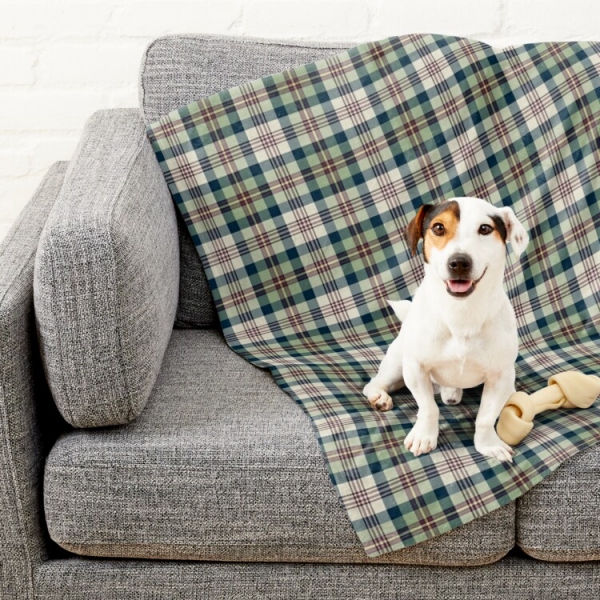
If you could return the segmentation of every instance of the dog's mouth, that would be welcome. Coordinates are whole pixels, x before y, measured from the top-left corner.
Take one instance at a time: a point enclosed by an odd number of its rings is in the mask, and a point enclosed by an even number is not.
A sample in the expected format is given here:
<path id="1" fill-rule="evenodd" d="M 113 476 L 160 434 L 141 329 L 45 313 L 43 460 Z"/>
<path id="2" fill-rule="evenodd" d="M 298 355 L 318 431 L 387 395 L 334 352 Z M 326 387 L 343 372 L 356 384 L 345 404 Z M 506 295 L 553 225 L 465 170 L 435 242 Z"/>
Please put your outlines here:
<path id="1" fill-rule="evenodd" d="M 456 297 L 467 297 L 475 290 L 476 286 L 481 280 L 487 271 L 487 266 L 480 278 L 476 280 L 466 279 L 445 280 L 447 291 L 450 295 Z"/>

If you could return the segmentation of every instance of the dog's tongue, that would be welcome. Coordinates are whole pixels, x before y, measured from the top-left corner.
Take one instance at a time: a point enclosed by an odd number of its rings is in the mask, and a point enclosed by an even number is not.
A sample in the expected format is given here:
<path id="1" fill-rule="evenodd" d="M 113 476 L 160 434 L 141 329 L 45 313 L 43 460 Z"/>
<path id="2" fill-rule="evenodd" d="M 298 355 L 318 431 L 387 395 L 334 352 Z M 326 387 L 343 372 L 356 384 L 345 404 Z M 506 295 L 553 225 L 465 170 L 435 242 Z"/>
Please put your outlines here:
<path id="1" fill-rule="evenodd" d="M 474 283 L 470 280 L 448 280 L 447 283 L 450 290 L 454 293 L 463 293 L 469 290 Z"/>

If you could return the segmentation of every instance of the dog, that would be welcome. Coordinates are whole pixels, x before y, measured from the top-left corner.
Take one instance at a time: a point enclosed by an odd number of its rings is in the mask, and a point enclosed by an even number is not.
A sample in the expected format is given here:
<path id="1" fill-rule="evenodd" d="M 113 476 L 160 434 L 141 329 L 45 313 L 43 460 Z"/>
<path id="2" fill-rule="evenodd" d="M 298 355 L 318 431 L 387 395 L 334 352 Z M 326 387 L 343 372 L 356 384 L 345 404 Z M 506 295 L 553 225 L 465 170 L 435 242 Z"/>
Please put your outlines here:
<path id="1" fill-rule="evenodd" d="M 372 407 L 380 411 L 390 410 L 393 405 L 390 393 L 406 385 L 417 402 L 418 410 L 416 422 L 404 441 L 405 447 L 417 456 L 436 449 L 439 429 L 439 409 L 434 398 L 434 389 L 439 389 L 444 404 L 455 405 L 461 401 L 463 389 L 485 384 L 475 424 L 474 446 L 480 454 L 512 463 L 513 449 L 499 438 L 494 428 L 496 420 L 515 388 L 515 362 L 519 351 L 515 313 L 503 288 L 503 280 L 507 242 L 519 257 L 530 242 L 528 235 L 510 207 L 498 208 L 479 198 L 458 197 L 421 206 L 407 228 L 407 239 L 412 255 L 416 256 L 419 242 L 423 239 L 424 278 L 411 301 L 387 301 L 402 323 L 399 334 L 388 348 L 376 375 L 364 388 L 363 392 Z"/>

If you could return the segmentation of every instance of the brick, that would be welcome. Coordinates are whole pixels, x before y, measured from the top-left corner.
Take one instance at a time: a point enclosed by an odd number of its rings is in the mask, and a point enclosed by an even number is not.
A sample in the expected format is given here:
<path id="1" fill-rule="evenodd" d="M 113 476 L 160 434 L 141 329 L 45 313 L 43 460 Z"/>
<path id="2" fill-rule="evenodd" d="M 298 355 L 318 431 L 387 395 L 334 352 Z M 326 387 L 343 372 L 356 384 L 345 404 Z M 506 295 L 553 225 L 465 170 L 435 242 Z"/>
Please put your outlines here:
<path id="1" fill-rule="evenodd" d="M 197 32 L 208 33 L 225 33 L 233 27 L 241 15 L 243 1 L 239 0 L 207 0 L 188 1 L 172 0 L 167 2 L 163 1 L 126 2 L 116 9 L 110 22 L 108 29 L 111 34 L 137 37 L 148 37 L 153 38 L 165 34 Z"/>
<path id="2" fill-rule="evenodd" d="M 334 41 L 363 41 L 367 36 L 370 15 L 366 2 L 355 0 L 305 0 L 301 2 L 289 2 L 282 0 L 256 0 L 248 2 L 244 12 L 243 33 L 250 36 L 280 39 L 324 39 Z"/>
<path id="3" fill-rule="evenodd" d="M 82 90 L 36 90 L 11 91 L 3 92 L 1 100 L 0 121 L 0 130 L 12 132 L 19 131 L 36 131 L 81 130 L 88 117 L 98 109 L 110 106 L 108 99 L 108 92 L 99 92 L 92 89 Z"/>
<path id="4" fill-rule="evenodd" d="M 31 48 L 13 47 L 4 45 L 0 47 L 0 86 L 15 85 L 32 85 L 35 81 L 35 73 L 34 69 L 36 58 L 36 54 Z"/>
<path id="5" fill-rule="evenodd" d="M 29 155 L 11 150 L 7 151 L 0 151 L 0 178 L 15 178 L 24 176 L 29 173 L 31 166 L 31 159 Z M 3 148 L 7 146 L 2 144 Z"/>
<path id="6" fill-rule="evenodd" d="M 124 42 L 117 40 L 106 40 L 95 43 L 82 43 L 78 41 L 54 43 L 46 48 L 41 54 L 39 62 L 39 80 L 42 85 L 51 86 L 66 84 L 82 86 L 92 85 L 112 88 L 116 85 L 126 84 L 137 81 L 142 56 L 147 43 L 143 40 Z"/>
<path id="7" fill-rule="evenodd" d="M 422 0 L 410 2 L 400 2 L 396 0 L 383 0 L 376 5 L 370 30 L 371 39 L 375 40 L 391 36 L 413 33 L 434 33 L 477 38 L 483 34 L 489 34 L 496 31 L 501 25 L 501 0 L 491 0 L 484 2 L 477 0 L 455 0 L 451 2 L 438 0 Z"/>
<path id="8" fill-rule="evenodd" d="M 35 142 L 31 151 L 31 174 L 35 174 L 43 172 L 53 164 L 58 161 L 71 160 L 81 135 L 79 131 L 70 135 L 65 135 L 54 137 L 36 138 Z"/>
<path id="9" fill-rule="evenodd" d="M 128 86 L 124 86 L 116 90 L 113 90 L 109 95 L 109 102 L 108 106 L 115 108 L 139 108 L 139 91 L 137 77 Z"/>
<path id="10" fill-rule="evenodd" d="M 12 225 L 12 221 L 8 222 L 4 222 L 0 221 L 0 242 L 2 242 L 6 236 Z M 1 211 L 1 205 L 0 207 L 0 213 Z"/>
<path id="11" fill-rule="evenodd" d="M 59 36 L 63 38 L 67 36 L 86 37 L 102 33 L 114 9 L 110 2 L 83 2 L 39 0 L 35 2 L 23 0 L 19 2 L 14 1 L 2 2 L 2 18 L 0 18 L 0 38 L 20 39 L 25 38 L 36 38 L 42 36 Z"/>
<path id="12" fill-rule="evenodd" d="M 5 224 L 14 222 L 20 212 L 30 199 L 43 177 L 43 172 L 34 176 L 29 176 L 5 182 L 4 181 L 0 191 L 0 222 Z"/>
<path id="13" fill-rule="evenodd" d="M 598 19 L 600 11 L 600 6 L 596 0 L 572 0 L 565 2 L 542 0 L 506 0 L 506 28 L 505 32 L 510 38 L 512 43 L 519 43 L 545 41 L 598 40 Z"/>

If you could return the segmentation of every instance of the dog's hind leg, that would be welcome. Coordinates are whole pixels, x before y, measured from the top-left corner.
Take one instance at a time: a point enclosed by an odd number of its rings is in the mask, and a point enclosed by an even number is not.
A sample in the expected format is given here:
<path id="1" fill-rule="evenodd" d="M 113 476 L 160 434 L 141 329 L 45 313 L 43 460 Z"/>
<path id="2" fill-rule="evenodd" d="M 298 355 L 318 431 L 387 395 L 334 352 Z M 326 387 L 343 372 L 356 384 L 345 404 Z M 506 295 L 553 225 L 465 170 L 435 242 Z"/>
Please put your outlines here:
<path id="1" fill-rule="evenodd" d="M 441 387 L 440 385 L 440 392 L 442 401 L 447 405 L 456 405 L 461 402 L 463 390 L 459 388 Z"/>
<path id="2" fill-rule="evenodd" d="M 393 402 L 389 393 L 401 388 L 404 384 L 402 376 L 402 357 L 401 346 L 397 337 L 389 347 L 379 367 L 377 375 L 369 381 L 362 391 L 367 398 L 371 406 L 377 410 L 383 412 L 389 410 L 393 407 Z"/>

